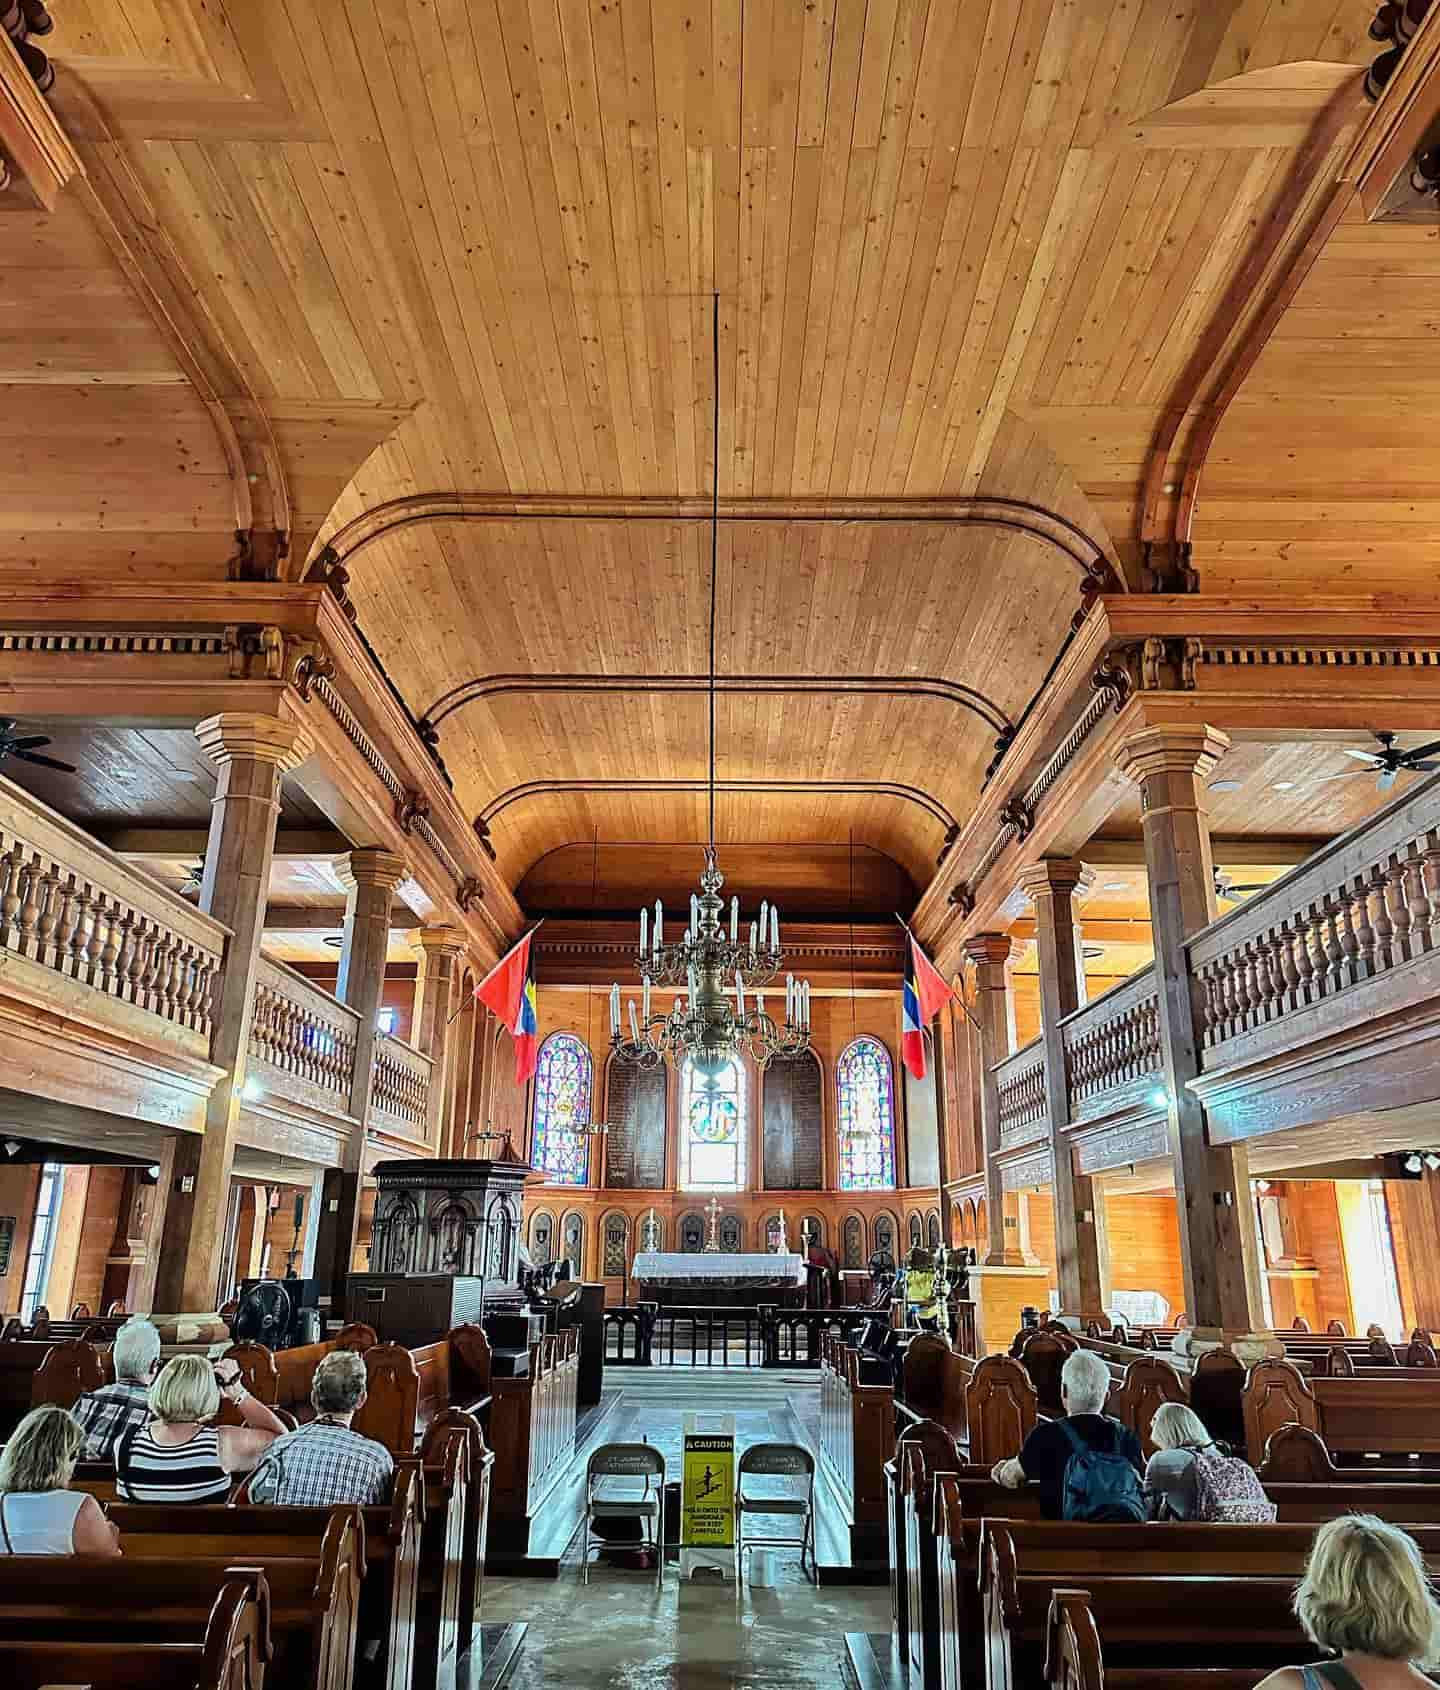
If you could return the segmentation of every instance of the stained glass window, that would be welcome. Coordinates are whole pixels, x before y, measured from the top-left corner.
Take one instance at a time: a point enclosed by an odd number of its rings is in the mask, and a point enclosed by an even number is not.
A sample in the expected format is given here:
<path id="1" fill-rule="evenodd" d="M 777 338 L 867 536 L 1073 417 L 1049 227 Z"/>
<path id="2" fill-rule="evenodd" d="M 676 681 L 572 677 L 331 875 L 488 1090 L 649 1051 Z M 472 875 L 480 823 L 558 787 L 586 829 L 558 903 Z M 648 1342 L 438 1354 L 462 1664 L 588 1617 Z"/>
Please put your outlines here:
<path id="1" fill-rule="evenodd" d="M 535 1079 L 535 1098 L 531 1164 L 552 1183 L 578 1185 L 585 1182 L 587 1162 L 586 1138 L 580 1130 L 591 1122 L 592 1062 L 586 1046 L 571 1033 L 554 1033 L 541 1045 Z"/>
<path id="2" fill-rule="evenodd" d="M 684 1067 L 680 1186 L 688 1190 L 734 1191 L 742 1189 L 745 1176 L 745 1135 L 743 1121 L 743 1075 L 737 1062 L 726 1062 L 713 1076 L 699 1074 L 689 1061 Z"/>
<path id="3" fill-rule="evenodd" d="M 881 1041 L 863 1036 L 854 1040 L 842 1053 L 837 1068 L 839 1183 L 842 1190 L 894 1189 L 895 1183 L 894 1105 L 893 1072 L 890 1055 Z"/>

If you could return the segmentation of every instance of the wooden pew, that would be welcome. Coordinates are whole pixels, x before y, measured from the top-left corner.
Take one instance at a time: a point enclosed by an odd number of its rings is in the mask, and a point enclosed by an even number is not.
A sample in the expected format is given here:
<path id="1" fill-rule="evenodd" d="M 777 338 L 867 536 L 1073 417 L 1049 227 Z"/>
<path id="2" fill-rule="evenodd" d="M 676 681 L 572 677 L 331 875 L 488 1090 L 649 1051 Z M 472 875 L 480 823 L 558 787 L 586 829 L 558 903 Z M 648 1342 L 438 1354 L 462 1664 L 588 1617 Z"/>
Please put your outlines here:
<path id="1" fill-rule="evenodd" d="M 916 1690 L 940 1690 L 940 1620 L 938 1578 L 939 1561 L 936 1536 L 941 1524 L 937 1511 L 937 1477 L 957 1472 L 965 1464 L 957 1446 L 939 1426 L 932 1422 L 914 1427 L 912 1436 L 897 1447 L 905 1584 L 905 1627 L 899 1634 L 902 1656 L 907 1663 L 908 1682 Z"/>
<path id="2" fill-rule="evenodd" d="M 1424 1370 L 1421 1377 L 1313 1377 L 1307 1381 L 1289 1360 L 1270 1359 L 1258 1363 L 1249 1370 L 1243 1399 L 1247 1450 L 1253 1465 L 1262 1461 L 1270 1434 L 1293 1422 L 1319 1433 L 1330 1452 L 1440 1454 L 1440 1371 Z"/>
<path id="3" fill-rule="evenodd" d="M 36 1690 L 56 1684 L 87 1684 L 98 1690 L 153 1690 L 156 1685 L 184 1687 L 188 1690 L 263 1690 L 265 1671 L 271 1652 L 268 1586 L 262 1571 L 235 1567 L 227 1570 L 199 1639 L 144 1642 L 132 1640 L 76 1641 L 71 1637 L 0 1641 L 0 1668 L 9 1690 Z M 68 1631 L 68 1623 L 59 1620 L 56 1628 Z"/>
<path id="4" fill-rule="evenodd" d="M 450 1408 L 439 1413 L 427 1432 L 423 1453 L 427 1473 L 438 1471 L 443 1481 L 448 1462 L 444 1442 L 457 1431 L 465 1438 L 468 1450 L 468 1482 L 465 1498 L 458 1605 L 463 1654 L 465 1629 L 472 1631 L 481 1623 L 483 1585 L 495 1454 L 487 1447 L 478 1418 L 465 1410 Z M 443 1499 L 448 1508 L 452 1501 L 442 1484 Z"/>
<path id="5" fill-rule="evenodd" d="M 1088 1590 L 1057 1588 L 1053 1593 L 1047 1618 L 1044 1672 L 1048 1690 L 1103 1690 L 1106 1680 L 1103 1646 Z M 1189 1667 L 1176 1665 L 1173 1641 L 1159 1644 L 1153 1665 L 1137 1666 L 1135 1658 L 1140 1651 L 1132 1645 L 1125 1653 L 1125 1664 L 1110 1673 L 1111 1690 L 1204 1690 L 1251 1690 L 1273 1665 L 1273 1650 L 1268 1647 L 1260 1664 Z M 1207 1608 L 1197 1634 L 1207 1656 L 1230 1655 L 1248 1660 L 1252 1653 L 1249 1632 L 1233 1624 L 1230 1610 L 1220 1613 Z M 1308 1641 L 1295 1647 L 1294 1659 L 1301 1662 L 1314 1656 Z M 1210 1592 L 1208 1580 L 1202 1590 Z"/>
<path id="6" fill-rule="evenodd" d="M 315 1368 L 324 1356 L 338 1349 L 351 1349 L 363 1354 L 379 1341 L 374 1329 L 363 1323 L 353 1323 L 340 1329 L 334 1338 L 319 1343 L 274 1351 L 261 1344 L 247 1341 L 230 1345 L 223 1357 L 236 1360 L 247 1389 L 259 1400 L 274 1408 L 288 1409 L 301 1424 L 313 1417 L 310 1394 Z"/>
<path id="7" fill-rule="evenodd" d="M 426 1464 L 426 1524 L 421 1547 L 421 1573 L 418 1593 L 415 1686 L 434 1685 L 437 1690 L 454 1690 L 461 1658 L 471 1643 L 476 1617 L 473 1604 L 467 1608 L 465 1591 L 474 1588 L 478 1603 L 479 1573 L 474 1564 L 466 1566 L 467 1546 L 474 1542 L 470 1456 L 472 1441 L 465 1428 L 451 1426 L 440 1429 L 431 1451 L 435 1462 Z"/>
<path id="8" fill-rule="evenodd" d="M 1106 1412 L 1119 1420 L 1136 1434 L 1146 1459 L 1157 1450 L 1149 1433 L 1154 1415 L 1161 1405 L 1168 1402 L 1188 1403 L 1189 1395 L 1185 1380 L 1170 1361 L 1159 1356 L 1145 1355 L 1128 1364 L 1121 1383 L 1112 1386 L 1106 1405 Z"/>
<path id="9" fill-rule="evenodd" d="M 176 1558 L 15 1557 L 7 1564 L 0 1590 L 0 1637 L 10 1640 L 52 1641 L 56 1619 L 63 1616 L 67 1636 L 82 1642 L 164 1642 L 178 1635 L 201 1635 L 218 1590 L 231 1574 L 226 1557 L 191 1553 L 183 1536 L 175 1533 Z M 259 1567 L 269 1588 L 274 1684 L 314 1690 L 350 1690 L 353 1681 L 360 1592 L 365 1566 L 364 1529 L 358 1509 L 335 1509 L 319 1545 L 303 1539 L 304 1553 L 246 1558 L 245 1565 Z"/>
<path id="10" fill-rule="evenodd" d="M 1333 1461 L 1323 1439 L 1313 1429 L 1291 1422 L 1270 1435 L 1267 1441 L 1263 1459 L 1256 1467 L 1264 1483 L 1275 1480 L 1321 1484 L 1419 1483 L 1440 1481 L 1440 1469 L 1415 1462 L 1404 1462 L 1386 1467 L 1367 1461 L 1340 1466 Z"/>
<path id="11" fill-rule="evenodd" d="M 826 1333 L 821 1334 L 819 1469 L 841 1511 L 848 1529 L 851 1564 L 879 1566 L 887 1554 L 889 1531 L 886 1520 L 884 1465 L 895 1448 L 896 1411 L 891 1384 L 867 1381 L 861 1351 Z"/>
<path id="12" fill-rule="evenodd" d="M 418 1457 L 399 1462 L 390 1503 L 361 1508 L 365 1552 L 359 1608 L 359 1637 L 380 1642 L 380 1652 L 371 1674 L 372 1682 L 389 1690 L 409 1690 L 413 1681 L 422 1542 L 425 1519 L 425 1481 Z M 234 1505 L 168 1506 L 115 1503 L 108 1508 L 109 1517 L 120 1528 L 125 1556 L 145 1559 L 173 1557 L 175 1536 L 184 1537 L 187 1552 L 249 1563 L 255 1556 L 287 1558 L 297 1553 L 297 1545 L 313 1544 L 317 1552 L 331 1523 L 332 1509 L 320 1507 L 263 1506 L 249 1503 L 243 1484 Z"/>
<path id="13" fill-rule="evenodd" d="M 528 1374 L 489 1380 L 488 1435 L 496 1460 L 491 1506 L 490 1547 L 516 1557 L 527 1554 L 536 1518 L 573 1460 L 577 1411 L 579 1363 L 579 1328 L 571 1328 L 531 1344 Z"/>

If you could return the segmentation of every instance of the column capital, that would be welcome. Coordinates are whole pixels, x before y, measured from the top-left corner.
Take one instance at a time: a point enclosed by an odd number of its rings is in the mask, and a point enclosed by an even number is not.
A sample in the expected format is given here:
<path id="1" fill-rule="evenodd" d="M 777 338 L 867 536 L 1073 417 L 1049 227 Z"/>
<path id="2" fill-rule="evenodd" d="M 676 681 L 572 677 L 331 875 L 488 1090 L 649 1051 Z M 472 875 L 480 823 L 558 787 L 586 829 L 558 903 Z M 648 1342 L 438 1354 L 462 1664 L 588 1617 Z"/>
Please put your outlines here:
<path id="1" fill-rule="evenodd" d="M 274 716 L 245 712 L 223 712 L 204 719 L 193 730 L 198 743 L 211 760 L 220 765 L 244 759 L 276 765 L 283 773 L 295 768 L 314 752 L 313 741 L 299 725 Z"/>
<path id="2" fill-rule="evenodd" d="M 1047 894 L 1085 897 L 1094 883 L 1096 871 L 1076 858 L 1045 858 L 1022 868 L 1017 878 L 1017 885 L 1032 901 Z"/>
<path id="3" fill-rule="evenodd" d="M 393 892 L 410 876 L 410 868 L 406 860 L 380 847 L 355 849 L 336 863 L 336 873 L 342 885 L 348 890 L 359 887 L 372 887 Z"/>
<path id="4" fill-rule="evenodd" d="M 968 936 L 963 943 L 964 954 L 967 960 L 979 964 L 990 964 L 1003 965 L 1011 956 L 1013 941 L 1008 933 L 984 932 Z"/>
<path id="5" fill-rule="evenodd" d="M 462 955 L 467 943 L 467 935 L 458 928 L 440 925 L 419 928 L 412 933 L 412 945 L 427 955 L 447 956 L 454 959 Z"/>
<path id="6" fill-rule="evenodd" d="M 1121 772 L 1138 782 L 1155 775 L 1171 774 L 1192 775 L 1201 779 L 1212 770 L 1230 747 L 1231 741 L 1225 733 L 1207 724 L 1196 726 L 1156 726 L 1143 729 L 1127 738 L 1116 750 L 1113 761 Z"/>

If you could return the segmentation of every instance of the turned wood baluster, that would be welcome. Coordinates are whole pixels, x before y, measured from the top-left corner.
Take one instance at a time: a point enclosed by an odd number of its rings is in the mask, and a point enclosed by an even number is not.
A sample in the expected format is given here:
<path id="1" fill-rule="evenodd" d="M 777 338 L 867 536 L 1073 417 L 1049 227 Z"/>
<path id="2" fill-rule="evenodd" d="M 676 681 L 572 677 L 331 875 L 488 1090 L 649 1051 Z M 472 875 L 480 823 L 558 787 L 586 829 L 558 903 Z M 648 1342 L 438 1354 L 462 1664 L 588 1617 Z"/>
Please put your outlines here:
<path id="1" fill-rule="evenodd" d="M 1364 934 L 1368 932 L 1373 947 L 1373 932 L 1369 927 L 1367 908 L 1368 901 L 1362 893 L 1342 887 L 1337 895 L 1338 903 L 1337 926 L 1341 955 L 1337 975 L 1337 987 L 1345 986 L 1360 978 L 1364 960 Z"/>
<path id="2" fill-rule="evenodd" d="M 36 915 L 31 926 L 35 942 L 30 954 L 43 963 L 57 920 L 57 895 L 60 883 L 57 875 L 52 869 L 47 868 L 37 872 L 36 880 L 39 890 Z"/>
<path id="3" fill-rule="evenodd" d="M 24 954 L 32 954 L 27 942 L 35 933 L 44 894 L 42 873 L 37 852 L 24 867 L 25 879 L 22 902 L 19 913 L 19 926 L 20 948 Z"/>
<path id="4" fill-rule="evenodd" d="M 1270 935 L 1261 935 L 1254 943 L 1256 988 L 1259 1000 L 1256 1007 L 1256 1024 L 1265 1022 L 1272 1018 L 1277 994 L 1277 982 L 1273 967 L 1272 942 Z"/>
<path id="5" fill-rule="evenodd" d="M 20 904 L 20 881 L 24 855 L 18 845 L 14 845 L 0 859 L 0 943 L 5 943 L 15 924 Z"/>
<path id="6" fill-rule="evenodd" d="M 1313 909 L 1309 915 L 1303 912 L 1296 917 L 1296 940 L 1294 961 L 1297 977 L 1297 994 L 1300 1002 L 1305 1003 L 1313 1001 L 1313 986 L 1315 966 L 1312 954 L 1315 932 Z"/>
<path id="7" fill-rule="evenodd" d="M 1303 947 L 1303 917 L 1296 916 L 1297 927 L 1292 928 L 1291 918 L 1287 918 L 1281 922 L 1278 938 L 1280 971 L 1286 1006 L 1293 1007 L 1297 1000 L 1301 983 L 1298 954 Z"/>
<path id="8" fill-rule="evenodd" d="M 49 939 L 52 953 L 49 963 L 58 971 L 64 971 L 70 952 L 70 945 L 76 918 L 75 904 L 77 895 L 74 877 L 72 873 L 56 884 L 54 922 Z"/>
<path id="9" fill-rule="evenodd" d="M 174 981 L 180 942 L 177 936 L 167 933 L 162 935 L 157 952 L 154 987 L 155 1011 L 167 1019 L 174 1019 Z"/>
<path id="10" fill-rule="evenodd" d="M 1423 883 L 1427 896 L 1430 939 L 1432 946 L 1440 946 L 1440 845 L 1433 830 L 1427 837 L 1427 844 L 1420 857 Z"/>
<path id="11" fill-rule="evenodd" d="M 159 953 L 163 940 L 163 935 L 153 923 L 147 920 L 144 925 L 141 963 L 137 985 L 138 1000 L 145 1008 L 153 1010 L 155 1006 L 155 982 L 159 971 L 160 957 Z"/>
<path id="12" fill-rule="evenodd" d="M 83 883 L 75 889 L 74 906 L 74 917 L 68 943 L 69 955 L 65 971 L 76 980 L 85 978 L 88 970 L 89 950 L 93 926 L 92 915 L 93 904 L 89 894 L 88 883 Z"/>
<path id="13" fill-rule="evenodd" d="M 1361 881 L 1354 890 L 1359 919 L 1357 925 L 1358 966 L 1356 979 L 1369 978 L 1376 970 L 1380 944 L 1381 926 L 1377 924 L 1376 913 L 1373 907 L 1376 884 L 1369 881 Z M 1383 901 L 1380 916 L 1387 938 L 1389 931 L 1388 918 L 1384 916 Z"/>
<path id="14" fill-rule="evenodd" d="M 208 1034 L 212 1029 L 213 1008 L 212 997 L 217 963 L 208 956 L 202 956 L 197 971 L 196 1000 L 196 1015 L 199 1030 Z"/>
<path id="15" fill-rule="evenodd" d="M 1370 871 L 1366 885 L 1367 905 L 1371 912 L 1374 943 L 1371 958 L 1372 970 L 1378 972 L 1391 966 L 1401 958 L 1395 942 L 1396 931 L 1387 903 L 1388 875 L 1386 866 L 1378 863 Z"/>
<path id="16" fill-rule="evenodd" d="M 1415 957 L 1432 949 L 1430 929 L 1430 903 L 1423 872 L 1422 840 L 1404 857 L 1404 896 L 1410 921 L 1407 939 L 1409 954 Z"/>
<path id="17" fill-rule="evenodd" d="M 1411 860 L 1406 849 L 1401 852 L 1386 873 L 1385 898 L 1394 932 L 1392 946 L 1395 962 L 1406 960 L 1414 953 L 1411 942 L 1413 920 L 1410 902 L 1409 869 Z"/>
<path id="18" fill-rule="evenodd" d="M 1201 969 L 1199 977 L 1202 991 L 1201 1002 L 1201 1046 L 1207 1048 L 1215 1042 L 1217 1018 L 1217 979 L 1214 964 L 1205 964 Z"/>
<path id="19" fill-rule="evenodd" d="M 110 994 L 113 990 L 115 967 L 118 957 L 121 937 L 118 926 L 118 910 L 102 897 L 96 913 L 96 936 L 94 944 L 95 970 L 98 977 L 93 981 L 101 991 Z"/>

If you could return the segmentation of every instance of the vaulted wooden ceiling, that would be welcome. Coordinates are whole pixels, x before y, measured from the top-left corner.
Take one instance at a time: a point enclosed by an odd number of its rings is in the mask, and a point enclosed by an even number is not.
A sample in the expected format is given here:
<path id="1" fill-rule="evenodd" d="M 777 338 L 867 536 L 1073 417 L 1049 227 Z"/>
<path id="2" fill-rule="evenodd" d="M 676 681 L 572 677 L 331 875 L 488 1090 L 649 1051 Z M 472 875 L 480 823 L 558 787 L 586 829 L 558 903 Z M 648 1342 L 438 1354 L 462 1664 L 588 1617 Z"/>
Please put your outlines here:
<path id="1" fill-rule="evenodd" d="M 1175 500 L 1167 477 L 1210 412 L 1213 382 L 1363 113 L 1354 69 L 1374 55 L 1364 0 L 414 0 L 63 0 L 53 38 L 62 113 L 91 111 L 91 163 L 134 170 L 233 384 L 271 427 L 303 537 L 350 478 L 322 531 L 346 557 L 361 623 L 414 711 L 443 716 L 439 745 L 464 803 L 483 817 L 513 881 L 548 852 L 576 841 L 697 838 L 701 798 L 668 785 L 704 775 L 704 699 L 668 684 L 703 671 L 708 537 L 695 502 L 711 491 L 711 294 L 720 294 L 720 669 L 731 684 L 720 705 L 721 839 L 836 845 L 854 835 L 924 883 L 951 819 L 964 820 L 1004 722 L 1021 714 L 1065 638 L 1087 565 L 1137 581 L 1141 539 Z M 1279 532 L 1292 482 L 1318 488 L 1337 468 L 1309 402 L 1323 391 L 1329 436 L 1368 416 L 1377 452 L 1395 433 L 1383 399 L 1430 394 L 1413 358 L 1384 358 L 1379 388 L 1363 379 L 1346 304 L 1347 261 L 1376 265 L 1407 333 L 1421 334 L 1425 230 L 1378 236 L 1343 223 L 1221 426 L 1194 537 L 1217 585 L 1297 587 Z M 1303 581 L 1350 579 L 1351 556 L 1314 539 Z M 746 693 L 745 676 L 844 679 L 846 690 Z M 602 689 L 552 684 L 565 677 L 642 677 Z M 37 482 L 29 529 L 54 521 Z"/>

